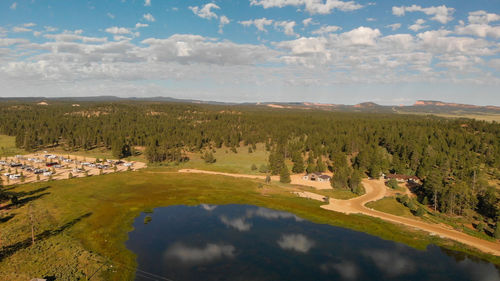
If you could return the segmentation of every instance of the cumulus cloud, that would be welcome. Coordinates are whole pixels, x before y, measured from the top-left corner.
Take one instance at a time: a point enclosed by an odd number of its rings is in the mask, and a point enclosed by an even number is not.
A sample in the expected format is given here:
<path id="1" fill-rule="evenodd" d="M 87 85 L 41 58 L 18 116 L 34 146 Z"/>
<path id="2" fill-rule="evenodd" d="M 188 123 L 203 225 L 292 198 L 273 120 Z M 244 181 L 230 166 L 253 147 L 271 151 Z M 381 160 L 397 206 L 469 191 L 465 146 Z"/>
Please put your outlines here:
<path id="1" fill-rule="evenodd" d="M 10 6 L 11 11 L 12 10 L 16 10 L 17 6 L 17 2 L 13 2 Z"/>
<path id="2" fill-rule="evenodd" d="M 200 8 L 201 7 L 196 6 L 189 6 L 189 9 L 196 15 L 201 18 L 207 19 L 211 19 L 213 18 L 217 19 L 218 17 L 216 13 L 211 10 L 214 9 L 220 9 L 220 7 L 214 3 L 209 3 Z"/>
<path id="3" fill-rule="evenodd" d="M 137 29 L 138 28 L 142 28 L 147 27 L 150 25 L 148 24 L 140 23 L 136 23 L 135 28 Z"/>
<path id="4" fill-rule="evenodd" d="M 300 221 L 303 220 L 299 218 L 291 213 L 278 211 L 269 209 L 262 208 L 258 208 L 256 209 L 252 209 L 247 211 L 247 217 L 251 217 L 256 216 L 268 219 L 288 219 L 292 218 L 296 220 L 296 221 Z"/>
<path id="5" fill-rule="evenodd" d="M 327 0 L 251 0 L 250 5 L 261 6 L 265 9 L 276 7 L 281 8 L 287 6 L 304 6 L 306 11 L 307 11 L 311 14 L 330 14 L 334 10 L 347 11 L 351 11 L 360 9 L 364 6 L 353 1 Z"/>
<path id="6" fill-rule="evenodd" d="M 219 22 L 219 28 L 218 33 L 222 34 L 223 33 L 223 29 L 224 25 L 226 25 L 230 23 L 230 19 L 228 18 L 224 15 L 222 15 L 221 17 L 220 15 Z"/>
<path id="7" fill-rule="evenodd" d="M 487 24 L 491 22 L 500 21 L 500 15 L 492 13 L 487 13 L 487 12 L 483 10 L 478 10 L 480 11 L 469 12 L 468 19 L 469 23 L 474 24 Z"/>
<path id="8" fill-rule="evenodd" d="M 274 27 L 278 30 L 283 31 L 286 35 L 291 36 L 295 36 L 297 35 L 294 30 L 295 25 L 296 25 L 295 21 L 277 21 L 274 23 Z"/>
<path id="9" fill-rule="evenodd" d="M 110 19 L 115 19 L 115 15 L 111 13 L 108 12 L 107 15 Z"/>
<path id="10" fill-rule="evenodd" d="M 307 26 L 316 24 L 318 23 L 314 22 L 312 18 L 307 18 L 303 20 L 302 23 L 304 27 L 308 27 Z"/>
<path id="11" fill-rule="evenodd" d="M 429 26 L 423 24 L 426 22 L 426 21 L 422 19 L 417 19 L 414 24 L 409 26 L 408 28 L 411 30 L 416 32 L 422 29 L 428 28 Z"/>
<path id="12" fill-rule="evenodd" d="M 151 6 L 151 0 L 145 0 L 144 2 L 144 6 Z"/>
<path id="13" fill-rule="evenodd" d="M 323 26 L 320 28 L 311 32 L 313 34 L 317 35 L 321 35 L 338 31 L 342 29 L 342 28 L 338 26 L 326 25 L 327 26 Z"/>
<path id="14" fill-rule="evenodd" d="M 105 30 L 107 33 L 114 34 L 130 34 L 132 33 L 130 29 L 123 27 L 119 27 L 113 26 L 115 27 L 110 27 Z"/>
<path id="15" fill-rule="evenodd" d="M 406 12 L 422 12 L 433 17 L 431 19 L 439 22 L 443 24 L 447 23 L 453 19 L 452 15 L 456 9 L 444 5 L 438 6 L 433 6 L 425 8 L 418 5 L 413 5 L 411 6 L 399 6 L 401 7 L 396 6 L 392 7 L 392 11 L 393 15 L 400 16 L 404 16 Z"/>
<path id="16" fill-rule="evenodd" d="M 384 27 L 390 28 L 394 31 L 400 28 L 401 28 L 401 24 L 399 23 L 395 23 L 393 24 L 387 25 Z"/>
<path id="17" fill-rule="evenodd" d="M 243 217 L 232 219 L 227 218 L 229 217 L 224 216 L 220 216 L 220 219 L 222 223 L 229 227 L 231 227 L 241 232 L 250 230 L 250 229 L 252 226 L 252 224 L 247 222 L 245 217 Z"/>
<path id="18" fill-rule="evenodd" d="M 373 29 L 369 27 L 364 27 L 362 26 L 360 27 L 352 30 L 348 32 L 346 32 L 340 35 L 346 40 L 346 42 L 352 45 L 356 45 L 373 46 L 376 44 L 375 41 L 381 34 L 381 32 L 377 29 Z"/>
<path id="19" fill-rule="evenodd" d="M 498 39 L 500 38 L 500 26 L 491 26 L 487 24 L 471 24 L 467 25 L 462 25 L 456 26 L 455 31 L 457 34 L 464 35 L 471 35 L 484 38 L 487 37 Z"/>
<path id="20" fill-rule="evenodd" d="M 301 234 L 285 234 L 281 236 L 281 237 L 277 242 L 280 247 L 285 250 L 290 250 L 295 251 L 301 253 L 306 253 L 315 245 L 314 241 Z"/>
<path id="21" fill-rule="evenodd" d="M 146 21 L 153 22 L 155 22 L 155 19 L 153 15 L 149 13 L 145 14 L 144 13 L 143 17 Z"/>
<path id="22" fill-rule="evenodd" d="M 264 18 L 260 18 L 260 19 L 249 20 L 243 21 L 239 21 L 240 24 L 247 27 L 252 25 L 256 27 L 259 31 L 266 32 L 267 32 L 266 28 L 265 27 L 269 25 L 272 25 L 273 21 L 274 20 Z"/>
<path id="23" fill-rule="evenodd" d="M 180 243 L 177 243 L 172 246 L 166 251 L 164 255 L 166 258 L 170 258 L 178 260 L 184 263 L 195 264 L 203 264 L 226 258 L 234 258 L 235 254 L 235 247 L 231 245 L 221 244 L 207 244 L 203 247 L 199 248 L 195 247 L 190 247 Z"/>

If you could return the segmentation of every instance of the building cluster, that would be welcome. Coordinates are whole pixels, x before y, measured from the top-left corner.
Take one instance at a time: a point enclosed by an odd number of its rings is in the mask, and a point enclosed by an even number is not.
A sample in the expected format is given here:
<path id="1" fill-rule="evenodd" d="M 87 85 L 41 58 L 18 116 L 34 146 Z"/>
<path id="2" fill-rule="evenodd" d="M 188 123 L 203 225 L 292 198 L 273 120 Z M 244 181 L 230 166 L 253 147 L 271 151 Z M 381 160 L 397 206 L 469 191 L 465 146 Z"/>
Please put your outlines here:
<path id="1" fill-rule="evenodd" d="M 8 158 L 5 160 L 0 160 L 0 171 L 2 175 L 10 180 L 17 180 L 30 175 L 42 175 L 46 177 L 50 177 L 56 174 L 61 169 L 66 169 L 66 173 L 72 166 L 75 168 L 71 170 L 72 173 L 77 174 L 85 172 L 86 168 L 90 169 L 107 170 L 117 166 L 132 167 L 133 163 L 129 162 L 109 160 L 98 162 L 88 162 L 80 161 L 67 157 L 50 154 L 39 155 L 41 156 L 29 157 L 22 155 L 17 155 L 14 157 Z"/>

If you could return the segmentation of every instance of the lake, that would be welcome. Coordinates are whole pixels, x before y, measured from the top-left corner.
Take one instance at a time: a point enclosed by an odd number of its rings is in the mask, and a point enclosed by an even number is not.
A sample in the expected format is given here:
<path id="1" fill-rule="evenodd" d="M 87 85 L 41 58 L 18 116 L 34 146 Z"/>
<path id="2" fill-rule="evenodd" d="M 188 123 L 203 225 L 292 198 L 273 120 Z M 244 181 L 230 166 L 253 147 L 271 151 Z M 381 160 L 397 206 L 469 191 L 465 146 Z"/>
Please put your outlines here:
<path id="1" fill-rule="evenodd" d="M 194 280 L 198 281 L 207 280 L 354 280 L 470 280 L 487 281 L 500 280 L 499 270 L 492 264 L 463 254 L 445 250 L 433 245 L 429 246 L 425 251 L 417 250 L 402 244 L 344 228 L 312 223 L 289 213 L 247 205 L 202 205 L 194 207 L 174 206 L 155 209 L 153 214 L 141 214 L 134 222 L 134 230 L 128 234 L 127 248 L 137 254 L 138 268 L 136 280 Z M 146 224 L 145 216 L 151 216 L 151 221 Z"/>

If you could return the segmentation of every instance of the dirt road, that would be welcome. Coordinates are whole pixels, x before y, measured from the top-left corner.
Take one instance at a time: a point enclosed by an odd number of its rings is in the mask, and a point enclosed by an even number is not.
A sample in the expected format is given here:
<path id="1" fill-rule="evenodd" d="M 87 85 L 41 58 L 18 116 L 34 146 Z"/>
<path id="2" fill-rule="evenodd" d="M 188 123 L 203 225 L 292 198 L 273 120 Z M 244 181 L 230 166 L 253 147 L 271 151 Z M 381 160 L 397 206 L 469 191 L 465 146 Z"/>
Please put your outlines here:
<path id="1" fill-rule="evenodd" d="M 312 181 L 302 179 L 303 175 L 299 174 L 294 174 L 290 176 L 291 180 L 291 184 L 313 187 L 317 189 L 332 189 L 330 182 L 326 182 Z M 265 180 L 266 176 L 261 175 L 257 175 L 239 174 L 219 172 L 194 169 L 182 169 L 177 172 L 186 173 L 196 173 L 211 174 L 228 176 L 233 177 L 261 179 Z M 271 179 L 273 181 L 279 181 L 279 176 L 272 176 Z"/>
<path id="2" fill-rule="evenodd" d="M 324 209 L 348 214 L 358 213 L 382 219 L 389 222 L 401 224 L 418 229 L 426 231 L 433 235 L 437 235 L 444 238 L 448 238 L 476 248 L 482 251 L 495 255 L 500 256 L 500 243 L 483 240 L 452 229 L 442 225 L 428 223 L 413 219 L 397 216 L 371 209 L 365 206 L 369 202 L 380 200 L 386 195 L 387 189 L 383 180 L 372 180 L 364 179 L 362 183 L 366 191 L 364 195 L 348 200 L 330 199 L 328 204 L 320 207 Z M 224 173 L 200 170 L 192 169 L 183 169 L 178 172 L 193 173 L 199 173 L 223 175 L 227 176 L 236 177 L 260 179 L 264 179 L 266 176 L 239 174 Z M 316 200 L 323 201 L 324 196 L 311 192 L 294 192 L 297 196 Z M 279 180 L 279 177 L 272 177 L 272 180 Z"/>
<path id="3" fill-rule="evenodd" d="M 401 224 L 423 230 L 437 236 L 448 238 L 479 249 L 484 252 L 490 253 L 499 256 L 500 254 L 500 243 L 491 242 L 471 236 L 461 232 L 446 227 L 442 225 L 432 224 L 416 220 L 398 216 L 371 209 L 365 206 L 368 202 L 380 200 L 385 196 L 387 188 L 382 180 L 368 180 L 366 179 L 362 181 L 367 193 L 359 197 L 347 200 L 330 199 L 329 204 L 320 206 L 325 209 L 340 212 L 348 214 L 357 213 L 379 218 L 388 221 Z"/>

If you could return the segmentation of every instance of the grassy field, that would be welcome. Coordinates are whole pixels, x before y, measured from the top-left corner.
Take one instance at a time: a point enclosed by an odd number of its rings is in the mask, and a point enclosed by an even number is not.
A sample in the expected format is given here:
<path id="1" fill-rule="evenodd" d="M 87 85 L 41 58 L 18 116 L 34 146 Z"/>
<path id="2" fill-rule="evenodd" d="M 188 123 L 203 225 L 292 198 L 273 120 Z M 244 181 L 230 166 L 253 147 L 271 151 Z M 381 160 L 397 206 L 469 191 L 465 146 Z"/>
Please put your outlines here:
<path id="1" fill-rule="evenodd" d="M 256 174 L 260 174 L 258 170 L 252 170 L 251 167 L 254 163 L 258 169 L 262 165 L 266 165 L 268 160 L 268 154 L 263 144 L 258 144 L 256 151 L 249 153 L 247 146 L 242 146 L 237 148 L 237 153 L 231 152 L 229 148 L 225 148 L 217 149 L 213 154 L 216 160 L 216 162 L 212 164 L 206 164 L 201 157 L 201 153 L 189 153 L 188 155 L 191 161 L 184 163 L 179 167 L 186 168 L 194 168 L 213 171 L 231 173 Z"/>
<path id="2" fill-rule="evenodd" d="M 415 217 L 408 208 L 403 205 L 397 201 L 395 197 L 386 197 L 384 198 L 373 202 L 369 202 L 366 206 L 373 209 L 391 214 L 404 217 L 415 219 Z"/>
<path id="3" fill-rule="evenodd" d="M 360 215 L 347 215 L 331 212 L 318 207 L 323 203 L 296 197 L 290 193 L 286 186 L 277 184 L 265 185 L 260 181 L 210 175 L 197 175 L 176 173 L 167 168 L 153 168 L 139 171 L 93 177 L 24 185 L 10 190 L 21 193 L 18 206 L 6 211 L 3 207 L 0 225 L 2 249 L 0 253 L 0 280 L 28 280 L 33 277 L 54 276 L 61 280 L 73 280 L 80 276 L 84 280 L 97 271 L 91 280 L 129 280 L 133 278 L 136 264 L 134 254 L 127 250 L 124 243 L 127 239 L 127 233 L 132 230 L 132 221 L 142 212 L 157 207 L 182 204 L 186 205 L 209 204 L 251 204 L 291 212 L 317 223 L 323 223 L 346 227 L 410 245 L 424 250 L 428 242 L 478 255 L 500 265 L 500 258 L 482 254 L 449 240 L 443 240 L 419 231 Z M 36 244 L 31 246 L 30 213 L 35 223 Z"/>
<path id="4" fill-rule="evenodd" d="M 0 135 L 0 157 L 11 156 L 12 156 L 25 153 L 25 151 L 16 147 L 15 144 L 15 137 L 8 136 L 4 135 Z"/>

